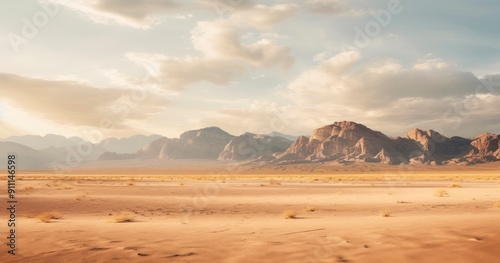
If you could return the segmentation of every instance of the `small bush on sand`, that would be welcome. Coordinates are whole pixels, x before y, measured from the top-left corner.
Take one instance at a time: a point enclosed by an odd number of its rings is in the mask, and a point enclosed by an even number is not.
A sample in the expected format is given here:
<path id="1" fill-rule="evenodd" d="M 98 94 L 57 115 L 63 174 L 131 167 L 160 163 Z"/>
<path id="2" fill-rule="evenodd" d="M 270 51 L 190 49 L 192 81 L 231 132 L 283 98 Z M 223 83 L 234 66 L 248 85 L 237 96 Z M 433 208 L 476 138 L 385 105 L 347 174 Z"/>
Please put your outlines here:
<path id="1" fill-rule="evenodd" d="M 281 185 L 281 182 L 277 181 L 278 180 L 271 179 L 269 183 L 271 185 Z"/>
<path id="2" fill-rule="evenodd" d="M 291 210 L 287 210 L 283 212 L 283 217 L 286 219 L 295 219 L 297 217 L 297 213 L 295 211 Z"/>
<path id="3" fill-rule="evenodd" d="M 458 184 L 452 184 L 447 187 L 451 188 L 461 188 L 462 186 Z"/>
<path id="4" fill-rule="evenodd" d="M 435 196 L 442 197 L 444 197 L 449 196 L 448 192 L 444 189 L 437 189 L 435 193 Z"/>
<path id="5" fill-rule="evenodd" d="M 387 210 L 384 210 L 379 212 L 380 216 L 385 217 L 389 217 L 391 216 L 391 212 Z"/>
<path id="6" fill-rule="evenodd" d="M 63 215 L 57 212 L 45 212 L 40 214 L 39 214 L 35 217 L 38 219 L 42 222 L 47 223 L 53 222 L 51 221 L 54 219 L 61 219 Z"/>
<path id="7" fill-rule="evenodd" d="M 135 216 L 133 213 L 129 212 L 122 212 L 120 213 L 115 215 L 114 218 L 114 222 L 118 223 L 122 223 L 133 222 L 135 221 Z"/>
<path id="8" fill-rule="evenodd" d="M 317 209 L 315 207 L 308 205 L 307 205 L 305 209 L 306 212 L 313 212 Z"/>

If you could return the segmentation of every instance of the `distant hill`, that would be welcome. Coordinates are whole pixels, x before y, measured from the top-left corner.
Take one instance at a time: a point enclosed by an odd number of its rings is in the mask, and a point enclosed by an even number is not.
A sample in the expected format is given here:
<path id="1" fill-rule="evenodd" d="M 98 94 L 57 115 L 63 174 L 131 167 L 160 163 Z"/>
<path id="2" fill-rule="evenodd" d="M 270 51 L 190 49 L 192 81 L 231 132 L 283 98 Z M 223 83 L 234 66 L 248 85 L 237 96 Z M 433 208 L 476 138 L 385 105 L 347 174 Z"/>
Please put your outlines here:
<path id="1" fill-rule="evenodd" d="M 136 155 L 140 158 L 177 159 L 217 159 L 220 153 L 224 149 L 225 145 L 235 137 L 217 127 L 208 127 L 203 129 L 187 131 L 180 135 L 180 138 L 172 138 L 172 139 L 164 137 L 156 140 L 147 145 L 138 151 Z"/>
<path id="2" fill-rule="evenodd" d="M 266 135 L 260 135 L 249 133 L 244 134 L 234 138 L 226 145 L 224 149 L 219 155 L 218 160 L 226 161 L 230 160 L 233 161 L 237 161 L 261 159 L 261 160 L 274 159 L 273 154 L 285 151 L 293 142 L 280 136 L 273 137 Z"/>
<path id="3" fill-rule="evenodd" d="M 281 137 L 291 141 L 295 141 L 299 136 L 296 136 L 284 134 L 279 132 L 274 131 L 272 132 L 267 134 L 267 136 L 274 137 Z"/>
<path id="4" fill-rule="evenodd" d="M 26 146 L 31 148 L 35 150 L 40 150 L 45 149 L 51 147 L 62 147 L 73 146 L 85 141 L 79 137 L 73 137 L 69 138 L 59 135 L 49 134 L 44 136 L 33 135 L 13 136 L 7 138 L 3 141 L 18 143 Z"/>
<path id="5" fill-rule="evenodd" d="M 5 169 L 7 166 L 7 156 L 10 154 L 16 154 L 16 167 L 18 167 L 18 170 L 27 169 L 50 169 L 50 163 L 54 161 L 54 160 L 38 151 L 26 146 L 17 143 L 11 142 L 0 142 L 0 160 L 2 160 L 0 163 L 0 168 Z"/>
<path id="6" fill-rule="evenodd" d="M 106 139 L 100 142 L 99 146 L 103 148 L 109 152 L 113 152 L 119 154 L 130 154 L 134 153 L 135 154 L 137 150 L 154 141 L 163 137 L 160 135 L 155 135 L 151 135 L 147 136 L 143 135 L 135 135 L 131 137 L 118 139 L 116 138 L 112 138 Z"/>

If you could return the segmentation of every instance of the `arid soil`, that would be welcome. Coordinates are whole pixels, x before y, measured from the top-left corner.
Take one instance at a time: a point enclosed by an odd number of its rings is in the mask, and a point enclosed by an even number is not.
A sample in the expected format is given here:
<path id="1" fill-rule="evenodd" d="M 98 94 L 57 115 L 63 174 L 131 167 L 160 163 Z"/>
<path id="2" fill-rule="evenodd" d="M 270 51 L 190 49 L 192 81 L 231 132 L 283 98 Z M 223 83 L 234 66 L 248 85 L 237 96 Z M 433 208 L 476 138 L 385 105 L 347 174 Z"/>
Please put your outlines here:
<path id="1" fill-rule="evenodd" d="M 210 173 L 203 174 L 159 173 L 143 174 L 127 171 L 104 174 L 83 172 L 64 176 L 47 173 L 25 173 L 19 175 L 17 185 L 17 255 L 7 255 L 7 246 L 1 246 L 1 262 L 465 262 L 497 262 L 500 255 L 500 170 L 478 168 L 451 170 L 421 170 L 407 174 L 390 171 L 280 174 L 250 173 L 234 175 Z M 7 213 L 1 214 L 3 236 L 6 232 Z M 6 193 L 6 182 L 2 181 L 0 191 Z"/>

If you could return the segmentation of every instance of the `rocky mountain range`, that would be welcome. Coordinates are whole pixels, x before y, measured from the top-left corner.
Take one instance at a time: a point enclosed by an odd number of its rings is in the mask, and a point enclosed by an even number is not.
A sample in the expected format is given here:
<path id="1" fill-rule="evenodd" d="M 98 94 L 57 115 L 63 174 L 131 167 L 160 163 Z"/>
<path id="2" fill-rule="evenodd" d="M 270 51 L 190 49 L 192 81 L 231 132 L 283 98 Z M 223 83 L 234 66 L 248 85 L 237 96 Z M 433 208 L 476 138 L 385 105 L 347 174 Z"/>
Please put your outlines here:
<path id="1" fill-rule="evenodd" d="M 448 138 L 433 130 L 424 131 L 419 129 L 414 129 L 408 132 L 402 137 L 391 138 L 378 131 L 372 130 L 361 124 L 347 121 L 342 121 L 314 130 L 309 138 L 304 136 L 299 137 L 285 152 L 277 155 L 274 162 L 283 164 L 299 161 L 353 161 L 378 162 L 388 164 L 442 164 L 455 163 L 472 164 L 500 160 L 498 135 L 486 133 L 471 139 L 456 137 Z"/>
<path id="2" fill-rule="evenodd" d="M 131 155 L 135 158 L 138 149 L 161 137 L 160 135 L 152 135 L 148 136 L 142 135 L 137 135 L 126 138 L 112 138 L 106 139 L 98 143 L 91 143 L 79 137 L 73 137 L 69 138 L 58 135 L 49 134 L 45 136 L 28 135 L 20 136 L 12 136 L 0 141 L 0 158 L 5 159 L 7 154 L 16 153 L 20 161 L 20 165 L 27 169 L 49 169 L 55 166 L 69 166 L 78 165 L 85 162 L 92 162 L 101 159 L 124 159 L 124 156 Z M 0 162 L 0 168 L 4 168 L 6 163 Z"/>
<path id="3" fill-rule="evenodd" d="M 0 142 L 0 158 L 6 154 L 14 152 L 21 156 L 27 169 L 46 169 L 57 164 L 72 165 L 84 162 L 109 162 L 135 159 L 147 166 L 148 161 L 199 159 L 223 162 L 236 162 L 253 163 L 257 165 L 281 165 L 301 163 L 328 162 L 367 162 L 393 165 L 408 164 L 420 164 L 435 165 L 458 164 L 468 165 L 496 161 L 500 160 L 500 136 L 492 133 L 483 133 L 473 138 L 447 137 L 435 131 L 415 129 L 408 131 L 403 137 L 390 137 L 378 131 L 373 130 L 361 124 L 349 121 L 341 121 L 314 130 L 309 137 L 303 136 L 297 137 L 294 141 L 286 139 L 295 137 L 273 132 L 267 135 L 247 133 L 237 136 L 232 135 L 217 127 L 211 127 L 184 132 L 179 138 L 169 138 L 156 135 L 146 136 L 138 135 L 123 139 L 108 139 L 98 144 L 91 144 L 77 138 L 68 138 L 53 136 L 44 137 L 28 136 L 24 142 L 34 147 L 23 145 L 23 137 L 12 137 L 14 141 Z M 39 149 L 46 146 L 45 138 L 58 147 L 51 145 L 47 148 Z M 72 145 L 68 142 L 79 143 Z"/>
<path id="4" fill-rule="evenodd" d="M 180 138 L 168 138 L 164 137 L 156 140 L 138 150 L 137 155 L 138 158 L 147 159 L 153 158 L 164 159 L 216 159 L 223 150 L 226 144 L 227 144 L 235 137 L 217 127 L 209 127 L 204 129 L 187 131 L 180 135 Z"/>

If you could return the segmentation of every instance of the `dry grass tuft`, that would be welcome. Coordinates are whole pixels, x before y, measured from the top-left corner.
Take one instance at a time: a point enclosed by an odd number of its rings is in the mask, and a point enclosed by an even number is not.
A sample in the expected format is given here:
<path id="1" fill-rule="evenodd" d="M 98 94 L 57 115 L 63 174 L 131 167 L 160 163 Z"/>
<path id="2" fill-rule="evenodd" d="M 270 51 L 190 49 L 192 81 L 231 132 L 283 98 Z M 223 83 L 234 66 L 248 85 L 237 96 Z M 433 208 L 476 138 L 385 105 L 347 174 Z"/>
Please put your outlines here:
<path id="1" fill-rule="evenodd" d="M 62 218 L 62 214 L 58 212 L 45 212 L 40 214 L 39 214 L 35 217 L 38 219 L 42 222 L 47 223 L 53 222 L 52 221 L 53 219 L 57 220 Z"/>
<path id="2" fill-rule="evenodd" d="M 270 185 L 281 185 L 281 182 L 273 179 L 272 178 L 269 182 Z"/>
<path id="3" fill-rule="evenodd" d="M 295 219 L 297 218 L 297 214 L 296 211 L 292 210 L 287 210 L 283 212 L 283 217 L 286 219 Z"/>
<path id="4" fill-rule="evenodd" d="M 435 193 L 435 196 L 441 197 L 445 197 L 449 196 L 448 192 L 444 189 L 437 189 Z"/>
<path id="5" fill-rule="evenodd" d="M 462 186 L 458 184 L 452 184 L 447 187 L 449 188 L 461 188 Z"/>
<path id="6" fill-rule="evenodd" d="M 133 213 L 129 212 L 122 212 L 120 213 L 115 215 L 114 218 L 114 222 L 119 223 L 123 223 L 134 222 L 135 220 L 135 216 Z"/>
<path id="7" fill-rule="evenodd" d="M 306 212 L 312 212 L 316 211 L 316 208 L 312 206 L 308 205 L 307 205 L 305 209 Z"/>
<path id="8" fill-rule="evenodd" d="M 380 211 L 379 214 L 380 216 L 385 217 L 389 217 L 391 216 L 391 212 L 387 210 L 382 210 L 384 211 Z"/>
<path id="9" fill-rule="evenodd" d="M 126 183 L 128 184 L 126 185 L 130 186 L 134 186 L 136 184 L 132 181 L 130 181 Z"/>

